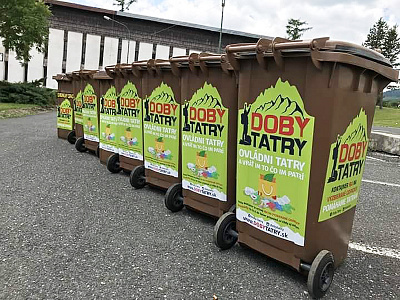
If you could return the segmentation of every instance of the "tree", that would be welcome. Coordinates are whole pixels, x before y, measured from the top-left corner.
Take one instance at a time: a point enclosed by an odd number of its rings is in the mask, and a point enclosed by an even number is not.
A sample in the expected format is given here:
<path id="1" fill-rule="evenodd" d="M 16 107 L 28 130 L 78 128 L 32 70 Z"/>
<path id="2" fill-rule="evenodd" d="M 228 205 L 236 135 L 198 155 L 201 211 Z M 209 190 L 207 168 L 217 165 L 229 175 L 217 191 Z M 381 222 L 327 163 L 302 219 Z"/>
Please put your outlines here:
<path id="1" fill-rule="evenodd" d="M 138 0 L 115 0 L 116 3 L 113 4 L 121 7 L 120 11 L 128 10 L 131 4 L 135 3 Z"/>
<path id="2" fill-rule="evenodd" d="M 29 51 L 35 47 L 38 51 L 43 52 L 46 46 L 49 32 L 49 17 L 51 16 L 51 12 L 43 0 L 0 0 L 0 35 L 3 39 L 3 46 L 8 50 L 14 50 L 18 59 L 27 63 L 30 59 Z"/>
<path id="3" fill-rule="evenodd" d="M 398 26 L 397 24 L 390 28 L 386 22 L 381 17 L 373 26 L 370 30 L 366 40 L 363 44 L 363 46 L 379 51 L 395 66 L 399 65 L 399 63 L 396 63 L 398 57 L 400 53 L 400 39 L 399 35 L 397 31 Z"/>
<path id="4" fill-rule="evenodd" d="M 385 57 L 389 59 L 393 66 L 398 66 L 399 64 L 400 63 L 396 63 L 397 58 L 400 53 L 400 38 L 397 31 L 398 26 L 396 25 L 389 29 L 388 30 L 385 36 L 383 45 L 382 49 L 382 53 Z"/>
<path id="5" fill-rule="evenodd" d="M 298 40 L 302 36 L 304 32 L 312 29 L 312 27 L 307 27 L 305 28 L 302 26 L 307 25 L 308 25 L 308 23 L 299 19 L 294 19 L 292 18 L 288 20 L 288 24 L 286 26 L 286 32 L 288 36 L 288 39 L 294 40 Z"/>

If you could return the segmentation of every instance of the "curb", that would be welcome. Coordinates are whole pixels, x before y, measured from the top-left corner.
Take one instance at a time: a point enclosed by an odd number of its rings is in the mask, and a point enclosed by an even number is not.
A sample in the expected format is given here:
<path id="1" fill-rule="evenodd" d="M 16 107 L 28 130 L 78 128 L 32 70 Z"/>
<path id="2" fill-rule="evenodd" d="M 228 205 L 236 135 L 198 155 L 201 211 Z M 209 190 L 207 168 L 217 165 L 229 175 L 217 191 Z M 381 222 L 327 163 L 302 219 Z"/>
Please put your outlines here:
<path id="1" fill-rule="evenodd" d="M 378 151 L 400 156 L 400 135 L 396 135 L 382 132 L 372 131 L 371 134 L 368 149 L 374 151 Z"/>

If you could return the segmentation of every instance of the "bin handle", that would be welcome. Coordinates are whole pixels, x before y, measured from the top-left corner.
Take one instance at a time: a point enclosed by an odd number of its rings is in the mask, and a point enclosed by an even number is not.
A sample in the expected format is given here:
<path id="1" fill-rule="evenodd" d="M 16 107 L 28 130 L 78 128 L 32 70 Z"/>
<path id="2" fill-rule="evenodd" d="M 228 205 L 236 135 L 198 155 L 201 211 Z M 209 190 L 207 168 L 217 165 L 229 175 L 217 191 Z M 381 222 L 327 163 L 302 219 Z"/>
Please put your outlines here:
<path id="1" fill-rule="evenodd" d="M 198 73 L 198 71 L 196 67 L 196 63 L 199 63 L 199 54 L 197 53 L 191 53 L 188 58 L 189 68 L 196 76 Z"/>
<path id="2" fill-rule="evenodd" d="M 180 76 L 181 73 L 179 68 L 178 65 L 180 63 L 184 62 L 188 62 L 189 57 L 185 55 L 186 56 L 182 56 L 170 57 L 169 61 L 170 63 L 171 69 L 174 75 L 176 76 Z"/>

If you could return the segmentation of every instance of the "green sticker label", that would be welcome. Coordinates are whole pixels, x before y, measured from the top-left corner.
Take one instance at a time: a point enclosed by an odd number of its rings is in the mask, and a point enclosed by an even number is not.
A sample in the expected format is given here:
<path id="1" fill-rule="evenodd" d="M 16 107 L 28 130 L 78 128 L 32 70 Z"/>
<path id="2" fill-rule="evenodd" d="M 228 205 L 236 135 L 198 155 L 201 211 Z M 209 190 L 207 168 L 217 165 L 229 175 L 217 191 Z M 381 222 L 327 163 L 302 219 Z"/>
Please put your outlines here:
<path id="1" fill-rule="evenodd" d="M 101 97 L 100 102 L 100 142 L 99 147 L 104 150 L 111 152 L 118 153 L 119 149 L 117 143 L 118 118 L 117 109 L 117 98 L 116 89 L 113 85 L 107 90 L 106 94 Z"/>
<path id="2" fill-rule="evenodd" d="M 365 112 L 362 108 L 360 112 L 349 125 L 343 134 L 337 136 L 337 140 L 331 145 L 330 152 L 330 157 L 328 165 L 323 195 L 319 217 L 319 222 L 327 220 L 345 212 L 350 209 L 356 206 L 364 168 L 368 145 L 367 128 L 367 117 Z"/>
<path id="3" fill-rule="evenodd" d="M 121 91 L 118 101 L 118 108 L 120 113 L 118 131 L 119 151 L 120 155 L 137 160 L 143 160 L 142 119 L 142 101 L 138 95 L 137 89 L 135 85 L 128 81 Z"/>
<path id="4" fill-rule="evenodd" d="M 192 97 L 189 102 L 185 102 L 182 106 L 182 163 L 183 167 L 182 172 L 182 187 L 193 192 L 222 201 L 227 201 L 227 153 L 228 131 L 228 109 L 223 106 L 221 98 L 217 89 L 206 82 Z"/>
<path id="5" fill-rule="evenodd" d="M 72 123 L 73 117 L 73 111 L 71 105 L 71 103 L 69 99 L 65 99 L 57 108 L 57 128 L 61 129 L 70 130 L 72 131 L 73 127 L 73 121 Z"/>
<path id="6" fill-rule="evenodd" d="M 91 141 L 99 142 L 98 126 L 97 105 L 97 97 L 95 93 L 94 89 L 91 84 L 87 84 L 84 90 L 83 95 L 83 103 L 82 110 L 83 118 L 84 138 Z"/>
<path id="7" fill-rule="evenodd" d="M 283 82 L 279 78 L 277 83 L 261 93 L 253 103 L 244 105 L 243 109 L 239 109 L 238 118 L 237 178 L 237 202 L 236 209 L 237 219 L 273 236 L 290 241 L 300 246 L 304 246 L 305 229 L 309 186 L 309 180 L 314 128 L 314 117 L 310 116 L 305 110 L 303 101 L 296 87 L 291 85 L 288 81 Z"/>
<path id="8" fill-rule="evenodd" d="M 176 102 L 172 89 L 167 85 L 161 82 L 161 85 L 153 90 L 150 96 L 144 100 L 144 138 L 145 144 L 144 155 L 146 168 L 162 174 L 174 177 L 178 177 L 179 149 L 180 104 Z"/>

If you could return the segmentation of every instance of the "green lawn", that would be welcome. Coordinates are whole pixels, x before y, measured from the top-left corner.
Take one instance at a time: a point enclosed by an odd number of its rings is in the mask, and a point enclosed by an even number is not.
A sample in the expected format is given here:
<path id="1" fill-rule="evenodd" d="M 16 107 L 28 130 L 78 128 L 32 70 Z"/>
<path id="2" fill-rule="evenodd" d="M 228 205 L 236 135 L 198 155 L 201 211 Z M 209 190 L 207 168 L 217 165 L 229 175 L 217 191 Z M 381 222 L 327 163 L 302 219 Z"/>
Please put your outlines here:
<path id="1" fill-rule="evenodd" d="M 373 125 L 379 126 L 396 127 L 400 128 L 400 109 L 383 107 L 383 109 L 379 109 L 379 107 L 376 107 Z"/>
<path id="2" fill-rule="evenodd" d="M 26 104 L 8 103 L 0 103 L 0 111 L 3 111 L 11 109 L 28 109 L 36 107 L 38 107 L 37 105 L 31 104 Z"/>

